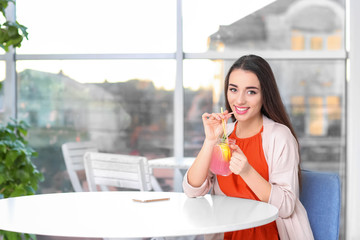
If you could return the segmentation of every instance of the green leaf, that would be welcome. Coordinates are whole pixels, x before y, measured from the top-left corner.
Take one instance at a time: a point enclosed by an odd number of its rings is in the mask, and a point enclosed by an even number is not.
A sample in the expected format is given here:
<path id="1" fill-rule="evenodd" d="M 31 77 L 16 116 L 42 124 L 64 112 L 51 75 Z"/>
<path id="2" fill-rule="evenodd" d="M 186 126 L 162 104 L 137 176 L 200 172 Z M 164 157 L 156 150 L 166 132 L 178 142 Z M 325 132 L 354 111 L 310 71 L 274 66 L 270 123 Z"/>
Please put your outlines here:
<path id="1" fill-rule="evenodd" d="M 24 127 L 19 127 L 18 129 L 23 136 L 26 136 L 27 134 L 27 129 L 23 128 Z"/>
<path id="2" fill-rule="evenodd" d="M 1 44 L 0 45 L 1 49 L 2 47 L 7 53 L 9 49 L 8 50 L 8 46 Z M 0 41 L 3 42 L 5 41 Z"/>
<path id="3" fill-rule="evenodd" d="M 21 239 L 21 233 L 12 232 L 8 231 L 1 231 L 1 233 L 4 237 L 4 240 L 17 240 Z"/>
<path id="4" fill-rule="evenodd" d="M 38 157 L 38 152 L 33 151 L 31 155 L 33 157 Z"/>
<path id="5" fill-rule="evenodd" d="M 17 185 L 19 186 L 16 186 L 14 191 L 11 193 L 9 197 L 15 197 L 27 195 L 25 194 L 27 193 L 25 188 L 21 185 Z"/>
<path id="6" fill-rule="evenodd" d="M 4 175 L 4 172 L 8 170 L 6 169 L 5 168 L 4 163 L 0 162 L 0 175 Z"/>
<path id="7" fill-rule="evenodd" d="M 30 174 L 22 169 L 21 169 L 17 171 L 16 172 L 16 177 L 22 181 L 20 182 L 25 182 L 29 181 L 30 177 Z"/>
<path id="8" fill-rule="evenodd" d="M 40 172 L 38 172 L 37 176 L 39 181 L 42 182 L 43 182 L 45 178 L 44 179 L 44 175 Z"/>
<path id="9" fill-rule="evenodd" d="M 3 184 L 6 180 L 5 176 L 4 175 L 0 175 L 0 185 Z"/>
<path id="10" fill-rule="evenodd" d="M 0 153 L 6 153 L 6 147 L 4 143 L 0 142 Z"/>
<path id="11" fill-rule="evenodd" d="M 15 160 L 19 155 L 18 151 L 12 150 L 11 151 L 10 150 L 6 156 L 5 161 L 5 165 L 9 168 L 10 168 L 12 164 L 13 164 Z"/>
<path id="12" fill-rule="evenodd" d="M 5 125 L 0 124 L 0 197 L 4 198 L 36 194 L 35 193 L 38 188 L 39 182 L 44 180 L 44 176 L 36 167 L 32 161 L 32 157 L 38 156 L 38 153 L 32 148 L 28 144 L 24 137 L 27 133 L 27 131 L 30 126 L 26 121 L 20 121 L 12 119 Z"/>
<path id="13" fill-rule="evenodd" d="M 25 27 L 25 26 L 20 24 L 16 21 L 17 26 L 21 31 L 23 36 L 27 39 L 28 39 L 28 36 L 27 27 Z"/>
<path id="14" fill-rule="evenodd" d="M 24 38 L 28 39 L 28 34 L 27 29 L 28 28 L 16 21 L 6 21 L 5 23 L 1 24 L 0 25 L 0 47 L 4 49 L 6 52 L 8 51 L 10 46 L 17 47 L 21 47 L 21 44 Z M 15 5 L 15 1 L 11 0 L 0 0 L 0 10 L 4 17 L 6 19 L 5 9 L 9 2 L 13 2 Z"/>
<path id="15" fill-rule="evenodd" d="M 28 186 L 27 187 L 26 185 L 25 190 L 28 196 L 29 195 L 34 195 L 36 193 L 34 189 L 32 187 Z"/>
<path id="16" fill-rule="evenodd" d="M 32 234 L 29 234 L 25 233 L 24 236 L 25 239 L 28 240 L 36 240 L 37 238 L 36 239 L 36 235 Z"/>

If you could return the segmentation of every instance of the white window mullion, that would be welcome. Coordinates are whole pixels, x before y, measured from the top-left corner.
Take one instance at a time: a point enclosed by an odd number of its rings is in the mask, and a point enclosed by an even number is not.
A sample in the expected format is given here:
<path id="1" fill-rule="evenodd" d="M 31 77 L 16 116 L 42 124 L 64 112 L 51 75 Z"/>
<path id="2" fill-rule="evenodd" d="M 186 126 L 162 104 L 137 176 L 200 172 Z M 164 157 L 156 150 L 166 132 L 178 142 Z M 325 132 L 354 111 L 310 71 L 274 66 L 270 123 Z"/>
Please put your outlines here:
<path id="1" fill-rule="evenodd" d="M 279 51 L 271 50 L 263 50 L 261 51 L 257 50 L 245 51 L 237 50 L 239 51 L 233 50 L 235 51 L 224 52 L 220 52 L 212 51 L 201 53 L 185 53 L 184 56 L 185 59 L 206 59 L 219 60 L 217 59 L 226 60 L 235 60 L 244 55 L 253 54 L 261 56 L 268 60 L 345 60 L 347 56 L 346 50 L 332 51 L 298 51 L 298 52 L 290 50 L 283 50 Z"/>
<path id="2" fill-rule="evenodd" d="M 177 162 L 181 162 L 184 156 L 184 107 L 183 76 L 183 38 L 182 15 L 182 0 L 177 0 L 177 39 L 176 62 L 176 81 L 174 95 L 174 155 Z M 181 191 L 182 175 L 178 171 L 174 171 L 174 191 Z"/>
<path id="3" fill-rule="evenodd" d="M 14 48 L 10 45 L 9 50 L 5 55 L 6 69 L 6 75 L 4 83 L 4 91 L 5 89 L 4 100 L 5 113 L 6 115 L 5 120 L 10 119 L 8 117 L 17 118 L 17 93 L 16 66 L 15 55 L 16 53 Z M 15 21 L 16 17 L 14 4 L 10 1 L 9 4 L 5 11 L 7 19 L 11 21 Z"/>
<path id="4" fill-rule="evenodd" d="M 102 60 L 111 60 L 126 59 L 124 60 L 133 59 L 176 59 L 176 53 L 113 53 L 111 54 L 108 53 L 104 54 L 16 54 L 16 60 L 97 60 L 101 59 Z"/>

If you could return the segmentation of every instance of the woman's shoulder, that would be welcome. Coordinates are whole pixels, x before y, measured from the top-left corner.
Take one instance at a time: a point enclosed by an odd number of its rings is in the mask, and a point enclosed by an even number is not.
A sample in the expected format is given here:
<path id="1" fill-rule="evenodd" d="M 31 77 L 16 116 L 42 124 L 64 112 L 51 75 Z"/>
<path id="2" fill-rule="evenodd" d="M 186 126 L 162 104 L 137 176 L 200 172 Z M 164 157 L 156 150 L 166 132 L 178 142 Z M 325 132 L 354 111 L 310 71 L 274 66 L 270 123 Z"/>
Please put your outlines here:
<path id="1" fill-rule="evenodd" d="M 276 166 L 285 166 L 282 164 L 289 164 L 289 162 L 288 158 L 282 158 L 283 155 L 291 156 L 289 159 L 292 159 L 295 163 L 298 162 L 298 148 L 299 146 L 297 142 L 295 137 L 287 126 L 276 122 L 272 120 L 267 118 L 264 116 L 263 126 L 264 126 L 262 138 L 263 142 L 263 147 L 265 155 L 268 159 L 273 159 L 272 163 L 277 162 Z"/>

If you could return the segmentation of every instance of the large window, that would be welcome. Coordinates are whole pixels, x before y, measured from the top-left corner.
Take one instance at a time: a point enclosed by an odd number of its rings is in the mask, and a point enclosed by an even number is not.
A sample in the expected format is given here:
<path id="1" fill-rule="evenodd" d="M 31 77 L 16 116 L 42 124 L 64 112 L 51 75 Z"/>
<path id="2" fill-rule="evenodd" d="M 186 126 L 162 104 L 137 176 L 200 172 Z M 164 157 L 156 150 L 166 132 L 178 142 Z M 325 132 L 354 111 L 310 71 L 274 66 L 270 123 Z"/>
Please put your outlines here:
<path id="1" fill-rule="evenodd" d="M 150 158 L 175 155 L 177 146 L 173 138 L 183 141 L 183 156 L 196 156 L 204 136 L 200 117 L 203 112 L 218 111 L 224 105 L 223 82 L 227 69 L 241 54 L 254 53 L 261 55 L 269 61 L 275 73 L 282 96 L 301 143 L 303 166 L 307 168 L 342 172 L 344 161 L 344 94 L 345 90 L 344 1 L 258 1 L 245 7 L 234 1 L 170 1 L 166 0 L 121 2 L 112 0 L 107 0 L 99 4 L 94 1 L 29 1 L 17 0 L 17 19 L 29 28 L 29 38 L 17 52 L 17 116 L 32 123 L 31 136 L 33 146 L 43 151 L 39 158 L 47 159 L 47 154 L 59 155 L 55 169 L 62 172 L 63 166 L 60 148 L 61 144 L 68 141 L 94 140 L 99 142 L 100 148 L 107 151 L 146 155 Z M 184 132 L 174 136 L 175 123 L 183 125 Z M 175 92 L 183 94 L 184 102 L 173 102 Z M 174 117 L 179 112 L 185 116 L 180 121 Z M 182 16 L 176 6 L 182 3 Z M 180 51 L 184 53 L 179 59 L 175 53 Z M 178 110 L 178 105 L 184 105 L 183 112 Z M 183 48 L 176 43 L 183 40 Z M 56 149 L 56 154 L 47 149 Z M 182 61 L 181 66 L 175 61 Z"/>
<path id="2" fill-rule="evenodd" d="M 44 171 L 46 180 L 43 186 L 42 191 L 54 191 L 54 187 L 61 188 L 56 190 L 66 191 L 70 190 L 65 177 L 61 179 L 58 174 L 63 174 L 64 164 L 60 150 L 63 142 L 90 141 L 96 141 L 100 151 L 133 155 L 143 155 L 150 159 L 169 156 L 169 148 L 163 146 L 171 146 L 173 141 L 173 96 L 175 69 L 174 60 L 112 60 L 108 61 L 88 60 L 74 60 L 72 61 L 18 61 L 17 65 L 18 79 L 18 117 L 27 120 L 32 126 L 29 132 L 32 146 L 39 152 L 39 156 L 36 160 Z M 64 183 L 55 187 L 54 182 L 59 180 Z M 157 69 L 163 69 L 160 73 Z M 48 160 L 51 153 L 51 161 Z"/>
<path id="3" fill-rule="evenodd" d="M 149 1 L 139 0 L 133 0 L 124 2 L 116 0 L 103 0 L 100 2 L 92 0 L 73 0 L 56 1 L 38 0 L 34 1 L 24 0 L 17 0 L 17 16 L 18 20 L 29 28 L 29 41 L 25 41 L 23 45 L 18 51 L 19 54 L 51 54 L 58 53 L 62 54 L 66 53 L 70 54 L 79 53 L 133 53 L 174 52 L 176 45 L 176 1 L 160 0 Z"/>
<path id="4" fill-rule="evenodd" d="M 344 7 L 343 2 L 329 1 L 276 1 L 258 10 L 253 13 L 236 18 L 236 13 L 232 12 L 236 5 L 222 18 L 218 16 L 211 18 L 210 12 L 202 11 L 195 14 L 194 8 L 201 7 L 190 1 L 184 1 L 184 50 L 201 51 L 202 53 L 186 53 L 187 58 L 205 58 L 184 60 L 185 111 L 184 115 L 185 133 L 185 142 L 184 146 L 185 156 L 195 156 L 203 139 L 201 115 L 204 112 L 220 111 L 220 107 L 224 106 L 223 83 L 227 70 L 237 58 L 236 54 L 246 54 L 254 51 L 268 59 L 274 71 L 283 100 L 301 144 L 302 164 L 304 168 L 339 172 L 343 175 L 345 159 L 344 130 L 345 103 L 344 99 L 345 87 L 344 20 Z M 195 38 L 194 42 L 199 42 L 198 46 L 204 46 L 191 48 L 192 35 L 188 34 L 199 24 L 209 21 L 207 40 L 203 37 Z M 214 11 L 211 2 L 208 11 Z M 315 20 L 318 24 L 314 25 Z M 219 9 L 225 6 L 221 5 Z"/>

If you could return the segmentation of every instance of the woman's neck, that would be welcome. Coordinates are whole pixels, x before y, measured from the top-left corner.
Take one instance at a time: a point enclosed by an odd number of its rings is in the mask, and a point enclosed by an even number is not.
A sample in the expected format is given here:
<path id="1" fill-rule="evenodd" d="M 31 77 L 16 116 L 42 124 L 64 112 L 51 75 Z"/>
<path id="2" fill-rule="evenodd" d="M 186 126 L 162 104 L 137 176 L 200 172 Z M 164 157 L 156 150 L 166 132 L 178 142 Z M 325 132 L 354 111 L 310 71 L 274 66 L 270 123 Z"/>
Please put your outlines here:
<path id="1" fill-rule="evenodd" d="M 252 119 L 248 121 L 238 121 L 237 123 L 236 132 L 236 136 L 239 138 L 246 138 L 251 137 L 255 135 L 261 130 L 263 123 L 263 118 L 261 114 L 258 118 Z"/>

